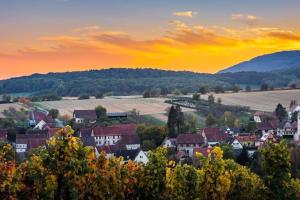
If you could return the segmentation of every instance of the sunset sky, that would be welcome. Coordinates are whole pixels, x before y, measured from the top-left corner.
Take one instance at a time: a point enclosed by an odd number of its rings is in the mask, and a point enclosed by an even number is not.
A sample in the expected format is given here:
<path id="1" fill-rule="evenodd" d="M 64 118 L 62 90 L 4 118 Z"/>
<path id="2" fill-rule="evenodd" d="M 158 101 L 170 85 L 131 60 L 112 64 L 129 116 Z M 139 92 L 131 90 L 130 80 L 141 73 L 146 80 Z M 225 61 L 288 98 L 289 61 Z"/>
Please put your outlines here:
<path id="1" fill-rule="evenodd" d="M 176 70 L 186 70 L 212 73 L 258 55 L 279 51 L 300 49 L 300 0 L 294 0 L 137 0 L 1 0 L 0 7 L 0 79 L 36 73 L 42 73 L 94 69 L 114 67 L 149 67 Z"/>

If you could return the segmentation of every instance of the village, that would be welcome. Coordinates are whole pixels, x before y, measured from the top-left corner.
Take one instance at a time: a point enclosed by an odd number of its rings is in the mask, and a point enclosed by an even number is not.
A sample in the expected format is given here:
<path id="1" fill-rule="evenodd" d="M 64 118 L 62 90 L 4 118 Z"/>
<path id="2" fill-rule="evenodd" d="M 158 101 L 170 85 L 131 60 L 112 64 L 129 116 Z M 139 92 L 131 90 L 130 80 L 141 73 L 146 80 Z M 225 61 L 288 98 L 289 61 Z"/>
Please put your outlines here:
<path id="1" fill-rule="evenodd" d="M 283 140 L 299 149 L 300 139 L 300 117 L 298 114 L 300 110 L 300 106 L 294 100 L 286 113 L 279 115 L 281 110 L 270 113 L 259 111 L 252 111 L 250 117 L 255 128 L 250 133 L 237 127 L 221 126 L 214 125 L 187 131 L 181 131 L 168 127 L 162 131 L 167 133 L 158 134 L 155 130 L 150 130 L 147 137 L 151 139 L 160 136 L 160 138 L 154 142 L 159 144 L 147 148 L 145 139 L 141 134 L 141 125 L 127 120 L 133 114 L 130 112 L 106 112 L 105 108 L 101 106 L 97 109 L 91 110 L 74 110 L 71 123 L 67 124 L 55 118 L 46 110 L 39 108 L 35 108 L 28 112 L 28 123 L 29 129 L 22 133 L 16 133 L 15 142 L 12 143 L 15 150 L 20 160 L 24 160 L 31 151 L 36 148 L 42 148 L 47 145 L 47 141 L 66 125 L 70 125 L 74 130 L 74 136 L 80 139 L 83 145 L 93 148 L 97 156 L 104 152 L 107 158 L 116 157 L 123 157 L 124 161 L 133 160 L 133 161 L 146 164 L 148 161 L 148 151 L 160 146 L 168 149 L 170 160 L 174 160 L 179 163 L 188 163 L 197 165 L 197 153 L 207 156 L 214 146 L 218 146 L 222 147 L 224 152 L 230 154 L 227 158 L 239 159 L 246 154 L 247 159 L 251 159 L 258 150 L 264 148 L 268 142 L 278 143 Z M 8 130 L 0 129 L 0 141 L 7 141 Z M 169 105 L 175 109 L 181 109 L 179 105 Z M 111 121 L 117 121 L 117 123 L 106 123 Z M 227 147 L 230 152 L 225 152 Z"/>

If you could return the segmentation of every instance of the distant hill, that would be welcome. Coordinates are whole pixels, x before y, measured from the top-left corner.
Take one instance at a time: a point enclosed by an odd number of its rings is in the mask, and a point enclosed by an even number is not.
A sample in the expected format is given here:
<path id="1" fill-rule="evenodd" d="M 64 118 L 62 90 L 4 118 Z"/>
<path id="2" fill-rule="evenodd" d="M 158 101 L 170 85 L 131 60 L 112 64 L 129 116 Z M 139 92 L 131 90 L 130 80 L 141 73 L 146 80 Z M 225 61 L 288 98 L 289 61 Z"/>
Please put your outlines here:
<path id="1" fill-rule="evenodd" d="M 115 95 L 130 95 L 141 94 L 145 91 L 149 90 L 153 92 L 162 91 L 169 94 L 175 90 L 179 90 L 184 93 L 191 92 L 196 92 L 203 86 L 212 91 L 217 86 L 221 86 L 225 89 L 229 89 L 235 85 L 259 87 L 262 83 L 266 83 L 275 87 L 284 87 L 294 83 L 300 83 L 300 67 L 298 68 L 290 68 L 289 70 L 274 72 L 245 72 L 227 73 L 213 74 L 197 73 L 186 71 L 172 71 L 153 69 L 136 69 L 116 68 L 75 72 L 40 74 L 34 74 L 30 76 L 19 77 L 0 81 L 0 94 L 6 94 L 25 93 L 35 95 L 44 95 L 55 94 L 61 96 L 79 96 L 85 94 L 92 95 L 96 95 L 100 93 L 109 93 Z"/>
<path id="2" fill-rule="evenodd" d="M 269 72 L 279 70 L 283 70 L 296 67 L 300 67 L 300 50 L 296 50 L 294 51 L 285 51 L 269 54 L 264 55 L 256 57 L 248 61 L 243 62 L 223 70 L 217 73 L 236 72 L 248 71 L 265 72 Z"/>

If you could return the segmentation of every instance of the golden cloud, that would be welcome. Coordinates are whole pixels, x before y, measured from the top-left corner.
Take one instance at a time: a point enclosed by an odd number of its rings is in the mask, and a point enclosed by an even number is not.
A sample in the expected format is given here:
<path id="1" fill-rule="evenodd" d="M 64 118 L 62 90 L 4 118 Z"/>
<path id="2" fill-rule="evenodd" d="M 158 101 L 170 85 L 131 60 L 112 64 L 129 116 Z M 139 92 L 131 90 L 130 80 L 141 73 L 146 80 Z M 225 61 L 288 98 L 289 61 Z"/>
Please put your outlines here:
<path id="1" fill-rule="evenodd" d="M 197 14 L 197 12 L 191 11 L 182 11 L 180 12 L 173 12 L 174 17 L 175 16 L 184 17 L 188 17 L 192 18 L 193 16 Z"/>

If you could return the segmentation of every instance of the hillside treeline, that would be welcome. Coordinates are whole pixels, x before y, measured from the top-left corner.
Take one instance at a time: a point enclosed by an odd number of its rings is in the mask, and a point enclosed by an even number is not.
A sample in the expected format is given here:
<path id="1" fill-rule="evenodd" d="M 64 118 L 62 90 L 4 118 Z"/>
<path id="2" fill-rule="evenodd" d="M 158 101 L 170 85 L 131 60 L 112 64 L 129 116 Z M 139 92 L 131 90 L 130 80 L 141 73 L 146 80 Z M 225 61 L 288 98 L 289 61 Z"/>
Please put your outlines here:
<path id="1" fill-rule="evenodd" d="M 49 94 L 55 94 L 59 96 L 79 96 L 84 94 L 93 95 L 100 93 L 112 93 L 115 95 L 122 95 L 141 94 L 147 90 L 160 90 L 166 93 L 170 93 L 177 89 L 183 92 L 198 92 L 200 87 L 205 87 L 209 90 L 213 90 L 216 86 L 221 86 L 225 89 L 229 89 L 235 85 L 248 85 L 261 87 L 259 86 L 263 84 L 267 84 L 273 87 L 283 87 L 288 86 L 293 83 L 298 83 L 300 76 L 300 69 L 287 70 L 282 72 L 265 73 L 253 72 L 245 72 L 218 74 L 210 74 L 187 72 L 181 72 L 152 69 L 131 69 L 116 68 L 112 69 L 95 70 L 79 72 L 51 73 L 43 75 L 39 74 L 0 81 L 0 94 L 11 93 L 32 93 L 38 95 Z"/>
<path id="2" fill-rule="evenodd" d="M 15 163 L 15 156 L 11 145 L 2 145 L 0 149 L 0 199 L 104 199 L 128 200 L 133 199 L 157 200 L 164 199 L 181 200 L 182 199 L 217 200 L 234 199 L 238 200 L 269 199 L 275 200 L 284 199 L 300 199 L 300 181 L 290 177 L 290 159 L 289 152 L 285 143 L 281 143 L 277 145 L 270 143 L 261 153 L 261 159 L 263 175 L 259 176 L 253 173 L 247 168 L 236 163 L 232 160 L 224 160 L 222 151 L 218 146 L 209 153 L 208 159 L 199 154 L 197 166 L 177 164 L 173 161 L 167 161 L 165 149 L 158 149 L 154 152 L 149 152 L 149 162 L 145 165 L 140 164 L 129 161 L 125 163 L 119 158 L 106 159 L 104 154 L 100 154 L 97 158 L 92 148 L 83 147 L 79 139 L 72 136 L 73 132 L 70 127 L 66 127 L 46 143 L 48 147 L 36 149 L 31 152 L 27 160 L 19 164 Z"/>

